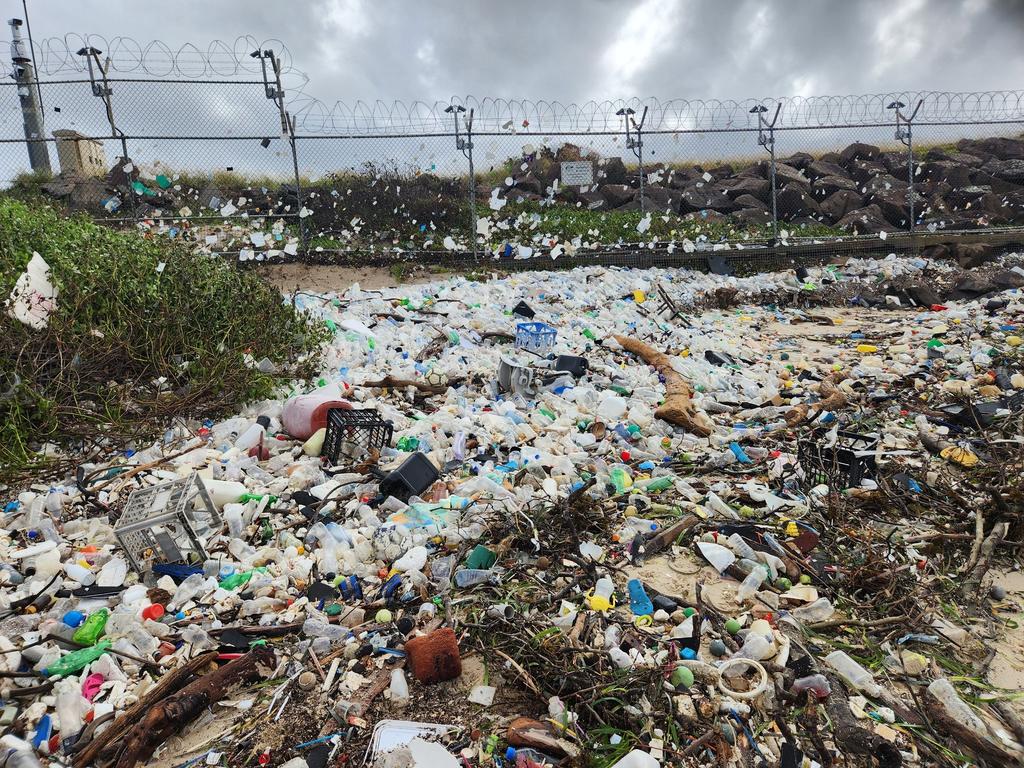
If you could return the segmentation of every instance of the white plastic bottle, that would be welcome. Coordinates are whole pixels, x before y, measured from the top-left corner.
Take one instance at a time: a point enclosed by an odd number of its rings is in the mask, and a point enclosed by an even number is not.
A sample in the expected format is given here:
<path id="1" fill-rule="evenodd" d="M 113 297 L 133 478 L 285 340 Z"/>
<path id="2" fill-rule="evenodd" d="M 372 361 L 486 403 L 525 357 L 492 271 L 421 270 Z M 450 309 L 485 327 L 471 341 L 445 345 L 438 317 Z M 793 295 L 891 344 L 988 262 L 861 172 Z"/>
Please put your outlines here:
<path id="1" fill-rule="evenodd" d="M 409 702 L 409 691 L 408 684 L 402 669 L 393 669 L 391 673 L 390 690 L 392 703 L 399 708 L 406 706 Z"/>
<path id="2" fill-rule="evenodd" d="M 253 447 L 260 443 L 265 436 L 266 430 L 270 424 L 270 418 L 266 416 L 259 416 L 254 423 L 239 436 L 235 443 L 235 448 L 242 452 L 246 452 Z"/>
<path id="3" fill-rule="evenodd" d="M 619 761 L 614 764 L 611 768 L 660 768 L 660 762 L 648 753 L 638 749 L 634 749 L 628 753 Z"/>

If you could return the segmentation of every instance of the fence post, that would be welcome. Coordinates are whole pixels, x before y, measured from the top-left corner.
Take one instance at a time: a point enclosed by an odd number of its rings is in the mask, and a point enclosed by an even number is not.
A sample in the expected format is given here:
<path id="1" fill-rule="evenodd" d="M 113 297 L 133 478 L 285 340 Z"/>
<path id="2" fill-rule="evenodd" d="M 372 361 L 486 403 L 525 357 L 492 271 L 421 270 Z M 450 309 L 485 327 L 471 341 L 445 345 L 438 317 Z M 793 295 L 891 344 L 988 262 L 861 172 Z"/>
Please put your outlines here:
<path id="1" fill-rule="evenodd" d="M 766 149 L 770 155 L 770 189 L 772 217 L 773 246 L 778 240 L 778 222 L 776 196 L 776 164 L 774 130 L 781 108 L 781 103 L 778 103 L 772 121 L 768 122 L 764 116 L 768 108 L 761 103 L 750 109 L 750 113 L 756 113 L 758 118 L 758 144 Z"/>
<path id="2" fill-rule="evenodd" d="M 303 252 L 307 250 L 307 239 L 304 220 L 301 214 L 303 207 L 303 195 L 298 163 L 297 140 L 295 129 L 295 119 L 285 108 L 285 92 L 282 85 L 280 60 L 271 49 L 264 50 L 256 49 L 249 56 L 260 59 L 265 96 L 274 102 L 278 109 L 282 135 L 287 137 L 291 153 L 298 211 L 299 236 Z M 266 64 L 268 58 L 271 63 L 271 68 L 274 78 L 273 84 L 269 80 Z"/>
<path id="3" fill-rule="evenodd" d="M 907 150 L 908 188 L 909 232 L 913 234 L 915 226 L 914 199 L 914 173 L 913 168 L 914 164 L 912 138 L 912 122 L 922 105 L 924 100 L 919 100 L 912 114 L 908 118 L 901 111 L 906 105 L 898 100 L 888 104 L 887 109 L 894 110 L 896 117 L 896 125 L 895 138 L 905 145 Z"/>
<path id="4" fill-rule="evenodd" d="M 640 204 L 640 210 L 643 215 L 645 211 L 644 197 L 645 185 L 645 177 L 642 152 L 643 148 L 642 130 L 649 108 L 645 106 L 639 124 L 633 117 L 636 111 L 629 107 L 621 108 L 615 113 L 625 119 L 626 144 L 627 149 L 631 150 L 638 160 Z M 631 134 L 630 127 L 631 123 L 633 127 L 633 133 Z"/>
<path id="5" fill-rule="evenodd" d="M 468 185 L 471 221 L 470 232 L 472 254 L 475 260 L 478 254 L 476 235 L 477 224 L 476 207 L 476 194 L 475 175 L 473 155 L 472 129 L 475 110 L 471 108 L 465 120 L 466 134 L 464 138 L 460 133 L 458 115 L 466 112 L 465 107 L 455 104 L 451 104 L 444 111 L 453 115 L 455 131 L 456 147 L 467 158 L 469 166 L 469 176 Z"/>

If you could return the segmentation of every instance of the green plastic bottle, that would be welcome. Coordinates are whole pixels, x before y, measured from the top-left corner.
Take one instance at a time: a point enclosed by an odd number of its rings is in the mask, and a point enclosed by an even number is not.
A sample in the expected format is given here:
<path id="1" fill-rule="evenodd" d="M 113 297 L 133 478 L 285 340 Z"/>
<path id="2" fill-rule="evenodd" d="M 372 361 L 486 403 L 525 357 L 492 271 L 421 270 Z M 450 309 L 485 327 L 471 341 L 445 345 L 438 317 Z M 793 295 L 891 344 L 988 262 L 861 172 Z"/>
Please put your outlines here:
<path id="1" fill-rule="evenodd" d="M 582 333 L 587 338 L 596 342 L 597 338 L 593 331 L 589 328 L 585 328 Z"/>
<path id="2" fill-rule="evenodd" d="M 72 652 L 62 657 L 51 665 L 43 670 L 43 676 L 65 676 L 77 673 L 105 653 L 111 647 L 111 641 L 104 640 L 95 645 Z"/>
<path id="3" fill-rule="evenodd" d="M 259 567 L 246 572 L 239 572 L 232 575 L 219 582 L 219 587 L 228 590 L 233 590 L 248 583 L 255 573 L 267 573 L 267 567 Z"/>
<path id="4" fill-rule="evenodd" d="M 672 477 L 662 476 L 648 481 L 644 486 L 643 490 L 650 492 L 662 491 L 667 490 L 673 487 L 674 483 Z"/>
<path id="5" fill-rule="evenodd" d="M 73 641 L 82 645 L 91 646 L 95 644 L 104 631 L 110 613 L 108 609 L 103 608 L 92 613 L 73 635 Z"/>
<path id="6" fill-rule="evenodd" d="M 405 452 L 415 452 L 419 447 L 419 438 L 412 436 L 402 436 L 397 442 L 396 446 L 398 450 Z"/>

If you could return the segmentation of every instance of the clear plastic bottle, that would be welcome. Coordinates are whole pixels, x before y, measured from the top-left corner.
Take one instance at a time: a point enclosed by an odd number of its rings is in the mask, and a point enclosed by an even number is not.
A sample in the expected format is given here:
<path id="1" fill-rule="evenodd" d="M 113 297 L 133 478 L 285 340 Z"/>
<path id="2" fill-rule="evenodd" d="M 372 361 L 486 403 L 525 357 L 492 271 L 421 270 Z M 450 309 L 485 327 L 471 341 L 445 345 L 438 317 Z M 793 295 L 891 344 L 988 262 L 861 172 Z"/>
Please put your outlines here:
<path id="1" fill-rule="evenodd" d="M 36 755 L 31 744 L 11 734 L 0 737 L 0 765 L 4 768 L 42 768 L 41 764 Z"/>
<path id="2" fill-rule="evenodd" d="M 824 661 L 842 678 L 853 687 L 866 693 L 871 696 L 878 696 L 881 692 L 880 686 L 874 682 L 873 675 L 854 660 L 844 651 L 837 650 L 824 657 Z"/>
<path id="3" fill-rule="evenodd" d="M 789 612 L 800 621 L 806 623 L 814 623 L 826 621 L 835 613 L 835 609 L 831 602 L 826 597 L 821 597 L 812 603 L 794 609 Z"/>
<path id="4" fill-rule="evenodd" d="M 84 715 L 90 708 L 89 702 L 81 695 L 81 686 L 77 679 L 71 678 L 66 678 L 57 682 L 55 686 L 56 700 L 56 710 L 59 722 L 59 728 L 62 746 L 65 752 L 79 733 L 84 723 Z"/>
<path id="5" fill-rule="evenodd" d="M 480 584 L 497 584 L 500 580 L 497 574 L 488 569 L 461 569 L 455 572 L 455 582 L 458 587 L 463 588 L 473 586 Z"/>
<path id="6" fill-rule="evenodd" d="M 741 584 L 736 593 L 736 599 L 738 603 L 743 604 L 750 600 L 763 584 L 767 576 L 767 572 L 765 568 L 759 566 L 752 569 Z"/>

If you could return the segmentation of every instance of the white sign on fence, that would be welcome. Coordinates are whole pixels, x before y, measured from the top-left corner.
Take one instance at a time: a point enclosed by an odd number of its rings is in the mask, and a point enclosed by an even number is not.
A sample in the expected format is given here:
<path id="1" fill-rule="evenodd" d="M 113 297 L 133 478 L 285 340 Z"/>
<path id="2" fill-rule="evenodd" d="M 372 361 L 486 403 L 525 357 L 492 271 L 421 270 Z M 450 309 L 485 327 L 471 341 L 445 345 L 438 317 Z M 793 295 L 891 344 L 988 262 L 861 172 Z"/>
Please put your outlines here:
<path id="1" fill-rule="evenodd" d="M 561 163 L 561 175 L 560 179 L 563 186 L 588 186 L 593 184 L 593 163 L 590 161 L 567 161 Z"/>

